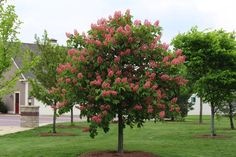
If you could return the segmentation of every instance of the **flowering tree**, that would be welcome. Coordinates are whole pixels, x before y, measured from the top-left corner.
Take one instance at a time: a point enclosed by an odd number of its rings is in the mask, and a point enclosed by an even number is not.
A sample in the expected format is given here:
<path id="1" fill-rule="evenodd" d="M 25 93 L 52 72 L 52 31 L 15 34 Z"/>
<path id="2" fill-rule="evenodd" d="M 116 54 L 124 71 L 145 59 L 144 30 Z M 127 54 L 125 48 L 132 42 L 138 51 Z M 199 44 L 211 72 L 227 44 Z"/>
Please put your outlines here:
<path id="1" fill-rule="evenodd" d="M 140 128 L 147 119 L 162 119 L 166 116 L 166 111 L 171 112 L 175 114 L 179 112 L 179 108 L 176 104 L 177 99 L 173 91 L 176 86 L 183 85 L 187 82 L 183 77 L 179 76 L 177 67 L 186 60 L 180 49 L 173 53 L 168 50 L 168 44 L 160 42 L 161 33 L 161 29 L 157 20 L 153 25 L 146 19 L 143 24 L 140 20 L 133 21 L 128 9 L 124 15 L 118 11 L 107 19 L 103 18 L 97 21 L 97 24 L 92 24 L 87 36 L 84 34 L 80 35 L 76 32 L 72 34 L 67 33 L 69 45 L 75 47 L 68 51 L 69 58 L 68 63 L 59 65 L 57 69 L 59 76 L 58 80 L 60 88 L 64 90 L 63 96 L 65 100 L 69 100 L 80 104 L 81 115 L 88 116 L 90 124 L 90 137 L 97 135 L 97 127 L 101 127 L 105 132 L 109 132 L 109 124 L 112 119 L 118 115 L 118 152 L 123 153 L 123 128 L 127 125 L 132 127 L 136 124 Z"/>
<path id="2" fill-rule="evenodd" d="M 56 77 L 57 73 L 56 70 L 57 66 L 61 63 L 64 63 L 66 59 L 67 49 L 64 47 L 57 45 L 53 44 L 49 38 L 47 33 L 45 30 L 44 34 L 40 40 L 40 38 L 36 36 L 36 41 L 37 47 L 40 52 L 38 55 L 32 52 L 32 56 L 36 56 L 41 58 L 40 59 L 36 66 L 31 69 L 32 72 L 35 76 L 35 78 L 30 80 L 30 81 L 32 88 L 31 95 L 41 101 L 45 104 L 52 107 L 53 111 L 53 123 L 52 132 L 56 134 L 56 122 L 57 112 L 63 102 L 58 103 L 61 101 L 61 93 L 63 93 L 63 91 L 59 92 L 60 88 L 57 87 L 57 81 Z"/>

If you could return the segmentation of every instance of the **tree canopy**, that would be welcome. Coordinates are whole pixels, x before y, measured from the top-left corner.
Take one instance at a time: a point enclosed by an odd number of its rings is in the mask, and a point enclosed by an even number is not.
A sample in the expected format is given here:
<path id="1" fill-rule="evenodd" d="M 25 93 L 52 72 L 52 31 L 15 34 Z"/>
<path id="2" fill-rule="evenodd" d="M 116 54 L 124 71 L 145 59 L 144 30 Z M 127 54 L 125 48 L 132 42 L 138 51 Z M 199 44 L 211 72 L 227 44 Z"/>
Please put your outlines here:
<path id="1" fill-rule="evenodd" d="M 211 104 L 213 120 L 216 111 L 216 107 L 220 105 L 225 101 L 229 100 L 233 95 L 236 89 L 236 49 L 235 32 L 227 32 L 223 30 L 217 30 L 211 31 L 207 30 L 203 31 L 199 31 L 197 27 L 193 27 L 189 32 L 177 35 L 172 42 L 175 48 L 181 48 L 186 56 L 187 60 L 185 64 L 187 68 L 188 74 L 188 79 L 194 83 L 194 90 L 198 95 L 202 97 L 205 102 L 209 102 Z"/>
<path id="2" fill-rule="evenodd" d="M 139 128 L 147 119 L 163 119 L 168 112 L 179 113 L 179 108 L 176 103 L 177 99 L 174 89 L 178 86 L 184 85 L 187 81 L 179 74 L 178 68 L 185 60 L 181 50 L 171 53 L 166 43 L 161 43 L 160 39 L 161 35 L 161 28 L 158 20 L 153 24 L 146 19 L 143 23 L 139 20 L 133 21 L 128 9 L 124 15 L 120 12 L 115 12 L 114 16 L 111 16 L 107 19 L 103 18 L 97 21 L 97 24 L 92 24 L 90 29 L 88 35 L 75 33 L 66 35 L 69 37 L 68 43 L 74 47 L 68 51 L 68 62 L 60 65 L 57 69 L 59 76 L 58 80 L 59 84 L 57 91 L 61 92 L 65 100 L 61 105 L 66 105 L 69 100 L 80 104 L 81 114 L 89 117 L 90 121 L 90 134 L 93 138 L 97 133 L 97 127 L 101 127 L 105 132 L 109 132 L 109 127 L 110 121 L 118 115 L 119 136 L 118 137 L 118 152 L 123 152 L 123 128 L 127 125 L 132 127 L 136 124 Z"/>

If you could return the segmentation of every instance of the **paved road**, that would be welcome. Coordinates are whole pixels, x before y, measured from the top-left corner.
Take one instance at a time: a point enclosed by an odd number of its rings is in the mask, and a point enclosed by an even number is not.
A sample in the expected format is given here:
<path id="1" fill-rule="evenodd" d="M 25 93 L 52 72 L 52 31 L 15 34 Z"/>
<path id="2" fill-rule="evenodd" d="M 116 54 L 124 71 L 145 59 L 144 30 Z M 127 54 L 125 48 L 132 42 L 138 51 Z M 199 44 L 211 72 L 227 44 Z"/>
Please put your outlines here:
<path id="1" fill-rule="evenodd" d="M 8 115 L 2 114 L 0 114 L 0 127 L 3 126 L 18 126 L 19 128 L 20 124 L 20 115 L 14 115 L 6 114 Z M 40 115 L 39 120 L 40 125 L 45 124 L 52 123 L 52 116 L 41 116 Z M 70 116 L 61 116 L 57 118 L 57 122 L 70 122 Z M 74 121 L 81 121 L 79 117 L 80 116 L 74 116 Z"/>

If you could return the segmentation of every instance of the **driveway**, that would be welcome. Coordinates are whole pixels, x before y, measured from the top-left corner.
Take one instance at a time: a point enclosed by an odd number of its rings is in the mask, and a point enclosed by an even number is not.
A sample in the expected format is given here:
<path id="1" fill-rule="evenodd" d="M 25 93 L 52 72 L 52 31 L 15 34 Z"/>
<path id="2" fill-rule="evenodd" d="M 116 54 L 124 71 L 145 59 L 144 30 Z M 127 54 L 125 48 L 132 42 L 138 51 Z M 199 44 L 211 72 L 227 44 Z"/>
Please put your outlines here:
<path id="1" fill-rule="evenodd" d="M 2 135 L 17 132 L 32 129 L 30 128 L 24 128 L 20 127 L 20 115 L 1 114 L 0 114 L 0 135 Z M 39 118 L 39 124 L 40 126 L 53 123 L 52 122 L 52 116 L 44 116 L 40 115 Z M 57 122 L 70 122 L 70 116 L 61 116 L 57 118 Z M 74 122 L 79 121 L 81 121 L 82 120 L 78 117 L 80 116 L 74 116 Z"/>
<path id="2" fill-rule="evenodd" d="M 20 115 L 16 115 L 4 114 L 0 114 L 0 127 L 3 126 L 20 126 Z M 39 118 L 39 123 L 40 125 L 52 123 L 52 118 L 54 117 L 50 116 L 45 116 L 40 115 Z M 61 116 L 57 118 L 57 122 L 70 122 L 70 116 Z M 74 116 L 74 121 L 81 121 L 79 117 L 80 116 Z"/>

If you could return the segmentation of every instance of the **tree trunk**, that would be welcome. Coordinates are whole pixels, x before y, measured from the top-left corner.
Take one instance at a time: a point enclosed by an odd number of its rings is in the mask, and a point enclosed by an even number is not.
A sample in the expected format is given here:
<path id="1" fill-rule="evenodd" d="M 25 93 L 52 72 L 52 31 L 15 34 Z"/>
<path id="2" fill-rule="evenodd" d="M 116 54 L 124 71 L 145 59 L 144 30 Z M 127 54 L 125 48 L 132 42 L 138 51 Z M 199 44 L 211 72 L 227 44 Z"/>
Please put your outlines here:
<path id="1" fill-rule="evenodd" d="M 202 120 L 203 122 L 202 117 L 202 110 L 203 112 L 202 106 L 203 104 L 202 97 L 200 97 L 200 107 L 199 120 L 199 124 L 202 124 Z"/>
<path id="2" fill-rule="evenodd" d="M 122 111 L 119 107 L 118 112 L 118 153 L 123 153 L 123 118 Z"/>
<path id="3" fill-rule="evenodd" d="M 214 104 L 211 103 L 211 136 L 216 136 L 215 129 L 214 119 L 215 113 L 215 108 Z"/>
<path id="4" fill-rule="evenodd" d="M 232 103 L 229 103 L 229 111 L 230 125 L 231 129 L 236 129 L 234 128 L 233 117 L 233 108 Z"/>
<path id="5" fill-rule="evenodd" d="M 51 132 L 56 133 L 56 111 L 58 110 L 54 108 L 53 119 L 53 131 Z"/>
<path id="6" fill-rule="evenodd" d="M 74 125 L 74 122 L 73 117 L 74 119 L 73 114 L 73 106 L 71 109 L 71 125 Z"/>

